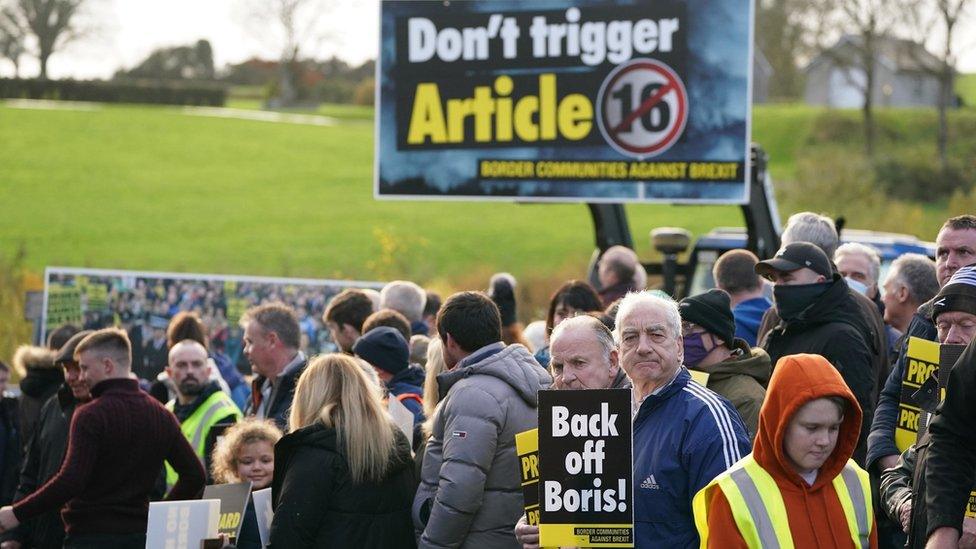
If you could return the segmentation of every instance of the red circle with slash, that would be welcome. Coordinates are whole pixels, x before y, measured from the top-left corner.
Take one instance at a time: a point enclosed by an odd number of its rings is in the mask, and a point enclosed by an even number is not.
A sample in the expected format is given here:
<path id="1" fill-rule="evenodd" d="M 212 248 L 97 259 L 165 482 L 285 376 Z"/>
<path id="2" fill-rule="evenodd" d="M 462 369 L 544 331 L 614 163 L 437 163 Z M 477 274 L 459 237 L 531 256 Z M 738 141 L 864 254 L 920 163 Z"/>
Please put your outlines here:
<path id="1" fill-rule="evenodd" d="M 687 92 L 681 79 L 668 65 L 652 59 L 634 59 L 615 68 L 605 79 L 599 93 L 598 125 L 602 134 L 608 143 L 620 153 L 641 158 L 659 155 L 671 147 L 682 134 L 687 121 L 688 107 Z M 670 120 L 661 131 L 648 130 L 641 119 L 662 102 L 669 107 Z M 629 105 L 637 105 L 625 115 L 622 111 L 620 116 L 609 116 L 608 109 L 613 101 L 622 99 L 617 95 L 629 87 L 631 96 Z M 641 88 L 652 85 L 660 86 L 645 98 L 641 98 Z"/>

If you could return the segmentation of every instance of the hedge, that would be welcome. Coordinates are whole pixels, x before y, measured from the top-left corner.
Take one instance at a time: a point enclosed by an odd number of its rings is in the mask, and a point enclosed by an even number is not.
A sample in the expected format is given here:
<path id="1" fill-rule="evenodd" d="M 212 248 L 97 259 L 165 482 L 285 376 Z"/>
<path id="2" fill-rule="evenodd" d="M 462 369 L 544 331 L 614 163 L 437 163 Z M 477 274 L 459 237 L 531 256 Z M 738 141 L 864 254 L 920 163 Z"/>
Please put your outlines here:
<path id="1" fill-rule="evenodd" d="M 0 78 L 0 98 L 85 101 L 92 102 L 117 103 L 134 103 L 209 106 L 224 106 L 228 90 L 222 86 L 210 83 L 146 80 L 69 80 L 9 79 Z"/>

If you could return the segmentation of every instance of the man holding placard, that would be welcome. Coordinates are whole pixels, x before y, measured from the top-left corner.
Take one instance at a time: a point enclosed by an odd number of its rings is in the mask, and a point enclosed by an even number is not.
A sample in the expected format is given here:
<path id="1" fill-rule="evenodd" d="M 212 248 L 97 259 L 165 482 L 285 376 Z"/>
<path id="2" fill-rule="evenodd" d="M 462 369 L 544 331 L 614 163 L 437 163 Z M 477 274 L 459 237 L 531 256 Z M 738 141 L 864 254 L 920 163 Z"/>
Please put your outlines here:
<path id="1" fill-rule="evenodd" d="M 929 527 L 927 512 L 927 494 L 931 492 L 923 480 L 925 470 L 932 454 L 931 437 L 919 431 L 918 441 L 902 453 L 895 467 L 885 470 L 881 475 L 880 497 L 883 507 L 890 517 L 899 524 L 908 535 L 909 547 L 921 546 L 925 541 Z M 936 326 L 939 343 L 946 345 L 969 345 L 976 335 L 976 267 L 966 266 L 957 271 L 934 299 L 932 320 Z M 976 532 L 976 518 L 967 506 L 962 506 L 967 511 L 962 523 L 963 532 L 973 536 Z M 918 373 L 926 378 L 922 385 L 938 370 L 922 366 L 927 371 Z M 914 370 L 916 361 L 909 352 L 909 367 Z M 943 368 L 938 363 L 937 352 L 934 367 Z M 941 502 L 944 492 L 933 492 L 938 495 Z M 943 505 L 940 510 L 952 508 Z M 920 411 L 915 417 L 922 416 Z M 918 419 L 914 422 L 919 425 Z"/>
<path id="2" fill-rule="evenodd" d="M 630 381 L 619 365 L 618 351 L 611 332 L 604 324 L 593 316 L 581 315 L 566 320 L 557 325 L 550 337 L 551 360 L 550 365 L 554 380 L 553 389 L 631 389 Z M 524 514 L 515 529 L 516 538 L 524 549 L 538 549 L 540 535 L 537 518 L 539 505 L 538 493 L 530 505 L 530 495 L 526 493 L 526 509 L 532 504 L 537 520 L 530 520 Z M 534 479 L 533 487 L 538 487 L 538 467 L 533 467 L 531 459 L 538 456 L 538 430 L 518 434 L 517 442 L 521 458 L 526 453 L 530 462 L 521 464 L 524 476 Z M 535 436 L 535 451 L 523 450 L 521 436 L 530 439 Z M 530 478 L 523 478 L 524 485 Z M 531 449 L 531 442 L 527 447 Z"/>
<path id="3" fill-rule="evenodd" d="M 684 357 L 679 309 L 673 300 L 646 292 L 627 294 L 621 302 L 617 315 L 614 335 L 619 345 L 622 366 L 633 383 L 633 448 L 635 541 L 638 547 L 693 547 L 699 543 L 692 510 L 692 499 L 699 490 L 750 452 L 751 447 L 746 429 L 734 407 L 724 398 L 693 381 L 689 372 L 682 364 Z"/>

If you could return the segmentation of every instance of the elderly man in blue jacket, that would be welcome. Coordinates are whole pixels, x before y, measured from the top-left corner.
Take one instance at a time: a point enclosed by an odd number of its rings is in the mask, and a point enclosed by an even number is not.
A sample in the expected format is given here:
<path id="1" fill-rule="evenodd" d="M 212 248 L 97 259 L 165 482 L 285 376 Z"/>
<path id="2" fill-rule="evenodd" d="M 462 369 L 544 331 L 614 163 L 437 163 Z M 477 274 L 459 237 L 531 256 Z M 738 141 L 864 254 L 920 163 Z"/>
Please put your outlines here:
<path id="1" fill-rule="evenodd" d="M 681 320 L 677 305 L 673 300 L 646 292 L 628 294 L 622 301 L 618 310 L 614 335 L 619 347 L 621 365 L 633 383 L 634 422 L 633 427 L 635 538 L 637 547 L 693 547 L 699 544 L 692 511 L 692 497 L 713 479 L 751 451 L 747 431 L 734 407 L 727 400 L 693 380 L 688 370 L 682 365 L 683 355 Z"/>

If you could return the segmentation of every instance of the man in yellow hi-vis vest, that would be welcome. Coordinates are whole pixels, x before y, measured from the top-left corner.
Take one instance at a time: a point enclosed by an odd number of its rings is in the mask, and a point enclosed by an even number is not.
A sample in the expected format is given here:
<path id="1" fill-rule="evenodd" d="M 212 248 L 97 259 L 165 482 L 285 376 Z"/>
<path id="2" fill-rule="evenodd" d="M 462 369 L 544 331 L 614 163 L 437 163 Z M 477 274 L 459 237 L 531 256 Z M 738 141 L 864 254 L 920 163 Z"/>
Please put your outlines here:
<path id="1" fill-rule="evenodd" d="M 175 344 L 170 351 L 166 371 L 177 390 L 177 398 L 167 403 L 166 407 L 175 414 L 181 425 L 181 430 L 206 468 L 207 459 L 211 449 L 207 447 L 208 434 L 215 425 L 222 423 L 234 423 L 243 416 L 230 397 L 222 391 L 217 383 L 209 380 L 211 368 L 206 350 L 198 341 L 184 340 Z M 166 469 L 166 479 L 167 491 L 176 483 L 177 475 L 167 462 Z"/>
<path id="2" fill-rule="evenodd" d="M 868 475 L 850 459 L 857 444 L 861 419 L 860 406 L 836 369 L 823 356 L 801 354 L 782 357 L 774 370 L 760 414 L 758 431 L 753 452 L 716 478 L 694 497 L 693 507 L 702 547 L 727 548 L 876 548 L 878 544 Z"/>

